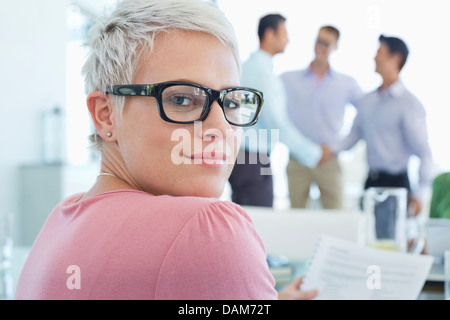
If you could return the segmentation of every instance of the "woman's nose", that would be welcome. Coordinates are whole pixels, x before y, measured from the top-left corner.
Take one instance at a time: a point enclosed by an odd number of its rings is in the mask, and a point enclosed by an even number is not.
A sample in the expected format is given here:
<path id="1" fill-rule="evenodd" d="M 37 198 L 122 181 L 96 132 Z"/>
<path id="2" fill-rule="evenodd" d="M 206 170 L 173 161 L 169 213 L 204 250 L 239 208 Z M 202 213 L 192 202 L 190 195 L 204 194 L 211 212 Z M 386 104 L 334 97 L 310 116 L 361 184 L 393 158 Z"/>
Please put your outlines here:
<path id="1" fill-rule="evenodd" d="M 231 126 L 226 119 L 223 110 L 217 101 L 214 101 L 208 114 L 206 118 L 202 123 L 203 127 L 203 131 L 202 135 L 205 137 L 213 137 L 218 138 L 218 136 L 225 137 L 226 131 L 231 128 Z"/>

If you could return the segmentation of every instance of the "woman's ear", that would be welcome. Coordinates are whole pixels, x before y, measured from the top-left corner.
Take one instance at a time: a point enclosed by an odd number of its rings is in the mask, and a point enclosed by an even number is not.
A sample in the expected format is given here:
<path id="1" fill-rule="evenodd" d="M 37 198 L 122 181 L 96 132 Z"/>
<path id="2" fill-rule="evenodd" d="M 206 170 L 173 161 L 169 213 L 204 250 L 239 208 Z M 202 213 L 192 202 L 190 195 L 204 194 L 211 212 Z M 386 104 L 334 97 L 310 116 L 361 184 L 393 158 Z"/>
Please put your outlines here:
<path id="1" fill-rule="evenodd" d="M 114 134 L 113 134 L 115 125 L 113 107 L 111 102 L 107 94 L 99 91 L 92 91 L 87 98 L 87 105 L 93 121 L 98 133 L 102 139 L 106 141 L 111 142 L 115 141 Z"/>

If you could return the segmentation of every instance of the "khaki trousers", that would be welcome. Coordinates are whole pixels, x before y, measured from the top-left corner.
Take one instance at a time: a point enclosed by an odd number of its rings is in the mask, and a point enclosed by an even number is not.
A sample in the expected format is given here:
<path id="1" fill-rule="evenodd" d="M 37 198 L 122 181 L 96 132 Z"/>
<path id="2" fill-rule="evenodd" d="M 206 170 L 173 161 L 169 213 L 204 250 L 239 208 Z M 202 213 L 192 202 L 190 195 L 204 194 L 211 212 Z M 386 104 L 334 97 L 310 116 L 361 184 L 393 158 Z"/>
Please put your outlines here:
<path id="1" fill-rule="evenodd" d="M 292 208 L 306 208 L 308 203 L 310 192 L 310 185 L 315 182 L 320 190 L 322 207 L 325 209 L 341 209 L 343 202 L 343 190 L 342 171 L 338 159 L 334 158 L 315 168 L 311 169 L 301 164 L 292 158 L 290 158 L 287 168 L 287 173 L 288 183 L 291 205 Z"/>

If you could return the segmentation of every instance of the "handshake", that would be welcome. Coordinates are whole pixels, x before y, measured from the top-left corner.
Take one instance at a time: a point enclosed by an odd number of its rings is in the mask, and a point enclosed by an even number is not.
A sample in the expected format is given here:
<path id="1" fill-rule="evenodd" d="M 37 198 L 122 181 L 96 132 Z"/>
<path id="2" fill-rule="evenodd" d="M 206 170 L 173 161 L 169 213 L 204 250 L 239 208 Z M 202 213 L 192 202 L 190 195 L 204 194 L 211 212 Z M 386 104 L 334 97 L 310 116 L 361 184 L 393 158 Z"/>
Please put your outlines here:
<path id="1" fill-rule="evenodd" d="M 328 161 L 329 160 L 335 157 L 333 152 L 328 146 L 324 145 L 320 145 L 320 146 L 322 150 L 322 156 L 318 164 L 318 166 L 322 165 Z"/>

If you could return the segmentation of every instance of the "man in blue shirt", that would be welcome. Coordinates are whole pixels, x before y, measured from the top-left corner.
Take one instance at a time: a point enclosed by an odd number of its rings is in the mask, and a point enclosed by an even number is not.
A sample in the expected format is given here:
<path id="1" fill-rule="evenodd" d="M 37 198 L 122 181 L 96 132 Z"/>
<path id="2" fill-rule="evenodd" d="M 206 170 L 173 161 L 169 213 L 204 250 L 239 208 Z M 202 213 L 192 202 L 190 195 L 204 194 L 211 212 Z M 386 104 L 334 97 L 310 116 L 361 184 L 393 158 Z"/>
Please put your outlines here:
<path id="1" fill-rule="evenodd" d="M 360 102 L 358 113 L 354 120 L 351 131 L 344 141 L 331 147 L 335 153 L 351 148 L 362 138 L 366 143 L 368 165 L 370 170 L 364 187 L 403 187 L 411 190 L 410 182 L 407 174 L 410 157 L 415 154 L 420 160 L 419 177 L 419 183 L 417 188 L 411 191 L 409 204 L 413 214 L 417 215 L 421 210 L 425 194 L 430 189 L 433 177 L 434 167 L 431 150 L 429 145 L 425 110 L 422 104 L 404 85 L 400 79 L 399 75 L 407 60 L 409 51 L 403 40 L 395 37 L 386 37 L 382 35 L 379 37 L 380 45 L 375 57 L 376 71 L 382 78 L 382 83 L 380 87 L 366 95 Z"/>
<path id="2" fill-rule="evenodd" d="M 354 78 L 336 71 L 330 67 L 329 57 L 336 48 L 340 35 L 339 30 L 333 26 L 323 26 L 319 30 L 314 49 L 315 57 L 307 69 L 290 71 L 281 75 L 286 90 L 288 113 L 294 124 L 301 133 L 316 143 L 324 145 L 332 145 L 341 140 L 346 110 L 349 105 L 357 106 L 358 101 L 364 93 Z M 296 160 L 292 155 L 287 167 L 287 173 L 291 206 L 298 208 L 303 208 L 307 206 L 309 198 L 311 184 L 316 183 L 320 191 L 322 207 L 326 209 L 340 209 L 343 205 L 343 185 L 341 168 L 337 158 L 333 158 L 324 165 L 316 167 L 309 167 Z"/>
<path id="3" fill-rule="evenodd" d="M 264 104 L 257 124 L 245 131 L 242 140 L 241 151 L 229 180 L 232 191 L 232 201 L 241 205 L 273 207 L 273 181 L 270 168 L 270 153 L 279 141 L 283 142 L 290 149 L 291 155 L 306 166 L 315 167 L 320 163 L 325 162 L 331 155 L 331 150 L 325 146 L 321 146 L 304 137 L 295 127 L 290 120 L 286 112 L 286 99 L 283 84 L 280 79 L 273 71 L 273 56 L 283 52 L 288 42 L 288 35 L 285 23 L 286 19 L 282 15 L 276 14 L 270 14 L 259 19 L 258 34 L 260 41 L 260 48 L 251 54 L 248 60 L 243 63 L 242 68 L 241 85 L 251 87 L 262 91 L 264 96 Z"/>

